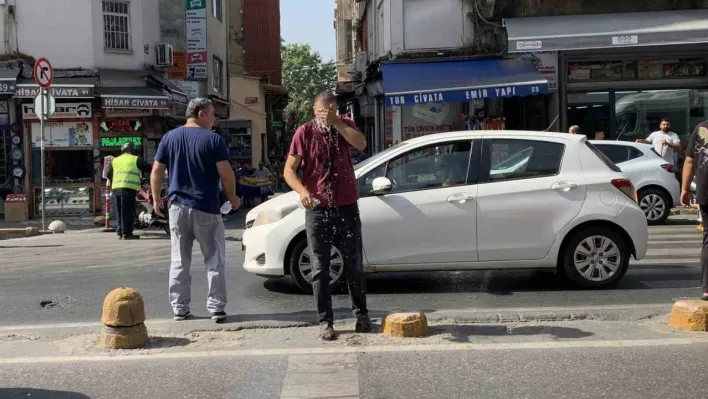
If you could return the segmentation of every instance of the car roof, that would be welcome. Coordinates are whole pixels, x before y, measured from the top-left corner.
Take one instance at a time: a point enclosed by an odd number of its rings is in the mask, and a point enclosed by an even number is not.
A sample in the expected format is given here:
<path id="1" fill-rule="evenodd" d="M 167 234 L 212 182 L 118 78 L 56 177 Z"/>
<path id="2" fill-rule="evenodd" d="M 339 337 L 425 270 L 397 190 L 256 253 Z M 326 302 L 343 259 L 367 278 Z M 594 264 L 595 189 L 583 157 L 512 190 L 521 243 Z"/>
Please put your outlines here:
<path id="1" fill-rule="evenodd" d="M 633 147 L 644 150 L 649 150 L 654 147 L 650 144 L 633 142 L 628 141 L 610 140 L 589 140 L 594 145 L 621 145 L 626 146 Z"/>
<path id="2" fill-rule="evenodd" d="M 475 130 L 473 131 L 457 131 L 431 134 L 406 140 L 403 142 L 414 145 L 421 143 L 432 142 L 451 139 L 461 139 L 470 138 L 468 139 L 487 137 L 497 137 L 512 136 L 516 138 L 523 137 L 528 137 L 529 139 L 540 138 L 561 138 L 566 139 L 572 142 L 581 142 L 587 140 L 586 136 L 582 135 L 565 133 L 553 132 L 530 131 L 516 130 Z"/>

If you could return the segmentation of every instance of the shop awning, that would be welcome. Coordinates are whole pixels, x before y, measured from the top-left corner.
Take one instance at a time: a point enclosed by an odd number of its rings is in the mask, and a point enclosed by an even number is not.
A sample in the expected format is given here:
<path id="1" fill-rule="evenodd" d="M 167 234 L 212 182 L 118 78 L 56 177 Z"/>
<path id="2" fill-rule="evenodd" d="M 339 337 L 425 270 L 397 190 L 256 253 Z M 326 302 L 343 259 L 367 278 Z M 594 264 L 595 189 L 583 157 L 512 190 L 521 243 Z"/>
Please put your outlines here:
<path id="1" fill-rule="evenodd" d="M 170 110 L 170 103 L 169 98 L 156 88 L 148 87 L 100 87 L 96 89 L 101 99 L 101 104 L 103 108 L 125 109 L 146 109 L 159 110 L 163 109 Z"/>
<path id="2" fill-rule="evenodd" d="M 508 53 L 518 52 L 570 50 L 644 46 L 669 45 L 708 42 L 708 10 L 695 10 L 583 15 L 518 18 L 504 19 L 508 37 Z"/>
<path id="3" fill-rule="evenodd" d="M 386 106 L 399 105 L 411 105 L 432 102 L 464 102 L 475 100 L 542 94 L 548 92 L 548 83 L 530 61 L 515 59 L 489 59 L 485 60 L 475 60 L 399 63 L 382 63 L 384 89 Z"/>

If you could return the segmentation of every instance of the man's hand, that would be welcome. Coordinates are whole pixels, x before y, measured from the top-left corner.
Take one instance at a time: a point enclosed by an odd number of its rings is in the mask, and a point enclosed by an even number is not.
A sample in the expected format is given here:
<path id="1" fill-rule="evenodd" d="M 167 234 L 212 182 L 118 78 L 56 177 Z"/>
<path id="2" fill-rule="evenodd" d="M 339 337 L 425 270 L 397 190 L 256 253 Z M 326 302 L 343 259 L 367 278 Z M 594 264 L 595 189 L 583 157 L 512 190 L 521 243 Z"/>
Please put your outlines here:
<path id="1" fill-rule="evenodd" d="M 638 143 L 647 143 L 647 141 L 643 139 L 636 139 L 635 142 Z"/>
<path id="2" fill-rule="evenodd" d="M 341 122 L 341 120 L 337 114 L 337 109 L 335 104 L 331 104 L 328 111 L 326 115 L 326 120 L 329 125 L 335 125 L 340 122 Z"/>
<path id="3" fill-rule="evenodd" d="M 312 197 L 310 193 L 305 189 L 300 194 L 300 201 L 302 204 L 306 209 L 310 209 L 314 207 L 314 202 Z"/>
<path id="4" fill-rule="evenodd" d="M 159 195 L 155 196 L 153 193 L 153 209 L 155 213 L 159 216 L 164 218 L 165 216 L 161 209 L 160 208 L 162 201 L 161 197 Z"/>
<path id="5" fill-rule="evenodd" d="M 232 209 L 238 209 L 240 206 L 241 201 L 239 197 L 234 194 L 227 194 L 227 197 L 230 203 L 231 203 Z"/>
<path id="6" fill-rule="evenodd" d="M 691 207 L 691 195 L 690 191 L 686 190 L 682 190 L 681 192 L 680 199 L 681 204 L 687 207 Z"/>

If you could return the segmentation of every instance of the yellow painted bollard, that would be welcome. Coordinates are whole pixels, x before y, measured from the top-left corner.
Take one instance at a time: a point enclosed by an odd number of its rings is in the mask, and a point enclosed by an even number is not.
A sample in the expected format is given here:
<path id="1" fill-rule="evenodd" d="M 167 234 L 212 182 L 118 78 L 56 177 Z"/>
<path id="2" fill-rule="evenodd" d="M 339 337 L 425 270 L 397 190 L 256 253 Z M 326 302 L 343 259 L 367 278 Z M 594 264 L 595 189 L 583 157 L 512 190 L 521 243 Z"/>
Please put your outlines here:
<path id="1" fill-rule="evenodd" d="M 412 312 L 410 313 L 396 313 L 388 315 L 383 321 L 383 334 L 387 336 L 396 337 L 420 337 L 426 334 L 428 330 L 427 319 L 424 313 L 420 312 Z"/>
<path id="2" fill-rule="evenodd" d="M 99 347 L 107 349 L 133 349 L 141 346 L 148 341 L 148 335 L 147 330 L 144 324 L 146 318 L 143 298 L 137 291 L 131 288 L 122 287 L 113 290 L 107 294 L 103 304 L 103 311 L 101 320 L 103 327 L 99 341 Z"/>
<path id="3" fill-rule="evenodd" d="M 697 300 L 678 300 L 673 306 L 670 317 L 669 324 L 670 327 L 691 331 L 699 331 L 708 332 L 708 301 L 696 299 Z"/>

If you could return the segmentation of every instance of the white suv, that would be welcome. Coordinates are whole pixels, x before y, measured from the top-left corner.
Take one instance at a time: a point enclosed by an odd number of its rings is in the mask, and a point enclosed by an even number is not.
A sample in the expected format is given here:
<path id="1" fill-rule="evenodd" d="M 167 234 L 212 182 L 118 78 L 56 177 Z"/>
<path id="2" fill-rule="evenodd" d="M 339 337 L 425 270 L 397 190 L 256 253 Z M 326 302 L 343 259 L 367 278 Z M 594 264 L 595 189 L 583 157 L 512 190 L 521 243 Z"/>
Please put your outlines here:
<path id="1" fill-rule="evenodd" d="M 636 193 L 630 181 L 613 163 L 582 136 L 554 133 L 510 131 L 470 131 L 435 134 L 408 140 L 377 154 L 355 166 L 360 192 L 359 206 L 363 231 L 364 268 L 368 272 L 535 268 L 552 268 L 584 287 L 604 287 L 617 282 L 627 271 L 630 257 L 644 258 L 647 248 L 647 220 L 636 202 Z M 302 290 L 311 291 L 312 261 L 305 236 L 305 211 L 298 206 L 298 194 L 292 192 L 273 198 L 248 212 L 242 242 L 245 253 L 244 269 L 265 278 L 289 275 Z M 330 270 L 331 282 L 334 286 L 344 280 L 342 254 L 334 247 Z"/>
<path id="2" fill-rule="evenodd" d="M 672 207 L 677 206 L 680 202 L 680 184 L 675 174 L 674 166 L 656 153 L 652 145 L 640 143 L 617 141 L 594 141 L 590 141 L 611 160 L 630 178 L 638 193 L 638 202 L 645 214 L 650 225 L 663 224 L 669 216 Z"/>

